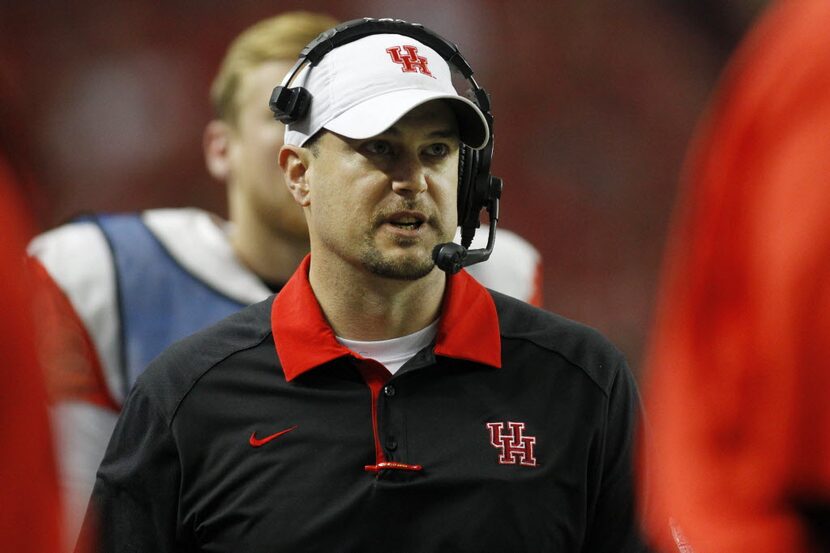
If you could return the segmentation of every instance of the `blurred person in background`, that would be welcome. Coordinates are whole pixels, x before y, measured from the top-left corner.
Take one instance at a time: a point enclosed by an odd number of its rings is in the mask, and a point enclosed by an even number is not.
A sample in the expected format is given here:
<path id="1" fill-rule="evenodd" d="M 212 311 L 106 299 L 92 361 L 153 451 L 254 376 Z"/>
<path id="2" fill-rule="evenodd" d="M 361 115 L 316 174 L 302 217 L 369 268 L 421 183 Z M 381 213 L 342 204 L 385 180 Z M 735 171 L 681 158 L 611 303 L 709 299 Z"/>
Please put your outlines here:
<path id="1" fill-rule="evenodd" d="M 689 161 L 687 182 L 665 264 L 664 284 L 649 357 L 645 395 L 650 418 L 649 470 L 645 471 L 646 525 L 660 550 L 705 553 L 748 551 L 755 553 L 830 551 L 830 215 L 830 4 L 825 0 L 799 0 L 776 4 L 746 39 L 731 62 Z"/>
<path id="2" fill-rule="evenodd" d="M 69 540 L 74 539 L 100 462 L 123 401 L 130 388 L 151 359 L 172 343 L 246 306 L 262 300 L 281 288 L 309 249 L 306 220 L 282 183 L 276 159 L 285 133 L 268 108 L 270 94 L 306 44 L 337 22 L 327 16 L 305 12 L 291 12 L 259 22 L 244 32 L 231 44 L 212 86 L 211 98 L 217 117 L 205 128 L 203 145 L 208 172 L 227 187 L 229 223 L 200 209 L 156 209 L 137 214 L 91 216 L 53 230 L 35 239 L 29 249 L 43 267 L 40 273 L 52 291 L 52 308 L 66 323 L 82 330 L 82 339 L 58 345 L 62 361 L 49 368 L 60 400 L 55 408 L 63 483 L 67 489 Z M 510 231 L 500 230 L 498 246 L 490 260 L 469 270 L 487 286 L 538 305 L 541 301 L 541 261 L 537 250 Z M 472 247 L 479 247 L 486 228 L 479 232 Z"/>

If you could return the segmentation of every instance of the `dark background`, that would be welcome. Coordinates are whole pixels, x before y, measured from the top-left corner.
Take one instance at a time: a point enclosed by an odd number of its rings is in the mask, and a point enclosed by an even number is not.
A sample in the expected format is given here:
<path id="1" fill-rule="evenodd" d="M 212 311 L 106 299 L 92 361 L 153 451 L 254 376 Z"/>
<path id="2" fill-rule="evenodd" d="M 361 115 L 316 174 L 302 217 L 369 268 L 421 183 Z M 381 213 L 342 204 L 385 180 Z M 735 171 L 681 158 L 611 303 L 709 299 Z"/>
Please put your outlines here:
<path id="1" fill-rule="evenodd" d="M 207 177 L 200 148 L 202 128 L 212 115 L 206 91 L 227 45 L 240 31 L 260 19 L 292 8 L 327 12 L 343 20 L 364 16 L 401 18 L 419 22 L 457 42 L 493 99 L 497 138 L 494 172 L 506 180 L 501 223 L 532 241 L 544 255 L 546 308 L 599 328 L 622 348 L 637 371 L 649 327 L 662 249 L 684 155 L 695 126 L 730 52 L 765 4 L 765 0 L 572 0 L 568 1 L 428 0 L 273 1 L 247 0 L 89 1 L 0 1 L 0 122 L 15 164 L 29 172 L 29 192 L 39 230 L 47 229 L 88 210 L 116 211 L 168 206 L 199 206 L 224 214 L 224 188 Z"/>

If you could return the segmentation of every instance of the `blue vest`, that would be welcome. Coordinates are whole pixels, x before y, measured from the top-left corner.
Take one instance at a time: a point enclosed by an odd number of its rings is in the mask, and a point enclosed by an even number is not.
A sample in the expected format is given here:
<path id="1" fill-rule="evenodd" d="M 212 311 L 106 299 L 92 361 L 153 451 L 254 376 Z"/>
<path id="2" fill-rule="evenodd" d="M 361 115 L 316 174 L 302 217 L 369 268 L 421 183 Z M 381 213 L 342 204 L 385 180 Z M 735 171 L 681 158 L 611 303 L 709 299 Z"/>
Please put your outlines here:
<path id="1" fill-rule="evenodd" d="M 138 214 L 95 215 L 89 219 L 100 227 L 112 252 L 114 263 L 120 332 L 120 361 L 125 383 L 125 396 L 151 360 L 173 342 L 190 335 L 241 309 L 247 305 L 229 297 L 199 279 L 178 263 L 144 223 Z"/>

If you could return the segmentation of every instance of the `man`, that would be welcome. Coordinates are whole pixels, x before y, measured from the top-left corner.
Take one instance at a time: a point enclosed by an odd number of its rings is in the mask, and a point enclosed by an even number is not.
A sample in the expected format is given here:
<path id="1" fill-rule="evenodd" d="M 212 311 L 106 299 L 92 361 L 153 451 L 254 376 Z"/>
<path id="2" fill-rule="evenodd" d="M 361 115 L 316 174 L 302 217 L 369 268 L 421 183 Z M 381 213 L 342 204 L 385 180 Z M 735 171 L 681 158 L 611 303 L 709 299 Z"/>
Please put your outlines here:
<path id="1" fill-rule="evenodd" d="M 291 551 L 641 551 L 633 510 L 631 446 L 637 403 L 634 381 L 620 353 L 594 331 L 482 287 L 464 271 L 450 277 L 434 266 L 432 250 L 452 238 L 457 222 L 458 155 L 461 144 L 480 149 L 488 143 L 490 129 L 480 109 L 453 90 L 448 64 L 430 47 L 413 37 L 381 32 L 335 48 L 296 80 L 311 94 L 310 111 L 288 126 L 279 160 L 287 186 L 308 221 L 311 252 L 279 294 L 171 347 L 142 374 L 126 403 L 97 476 L 87 528 L 97 522 L 103 551 Z M 423 71 L 404 71 L 393 54 L 410 51 Z"/>
<path id="2" fill-rule="evenodd" d="M 824 0 L 804 0 L 775 4 L 741 45 L 730 65 L 688 164 L 690 172 L 674 236 L 667 253 L 664 286 L 650 354 L 646 401 L 650 416 L 652 470 L 648 477 L 652 494 L 646 521 L 651 536 L 664 552 L 801 552 L 830 550 L 830 410 L 826 407 L 830 388 L 830 157 L 827 150 L 830 127 L 830 4 Z"/>
<path id="3" fill-rule="evenodd" d="M 76 327 L 82 339 L 50 340 L 52 388 L 57 399 L 56 414 L 64 485 L 68 488 L 69 540 L 75 536 L 91 490 L 97 468 L 127 392 L 149 362 L 169 344 L 273 293 L 287 280 L 309 249 L 304 217 L 282 184 L 276 160 L 283 137 L 283 127 L 275 123 L 266 103 L 274 84 L 289 68 L 304 45 L 336 22 L 329 17 L 305 12 L 292 12 L 262 21 L 241 34 L 230 47 L 212 87 L 210 96 L 218 118 L 208 124 L 203 137 L 206 164 L 212 176 L 227 185 L 230 225 L 198 209 L 158 209 L 137 215 L 97 216 L 61 227 L 37 238 L 29 249 L 45 267 L 41 274 L 53 291 L 53 314 L 62 324 Z M 501 232 L 498 252 L 490 263 L 481 265 L 476 276 L 491 287 L 531 302 L 540 302 L 540 256 L 533 247 L 517 236 Z"/>

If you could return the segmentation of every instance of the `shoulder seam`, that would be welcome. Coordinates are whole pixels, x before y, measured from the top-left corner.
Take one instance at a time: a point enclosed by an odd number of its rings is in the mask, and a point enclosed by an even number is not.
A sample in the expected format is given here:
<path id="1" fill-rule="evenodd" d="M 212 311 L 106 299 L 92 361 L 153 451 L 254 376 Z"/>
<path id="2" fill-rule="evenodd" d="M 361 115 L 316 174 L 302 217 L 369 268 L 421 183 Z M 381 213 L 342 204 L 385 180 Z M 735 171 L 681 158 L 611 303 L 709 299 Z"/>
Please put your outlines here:
<path id="1" fill-rule="evenodd" d="M 175 407 L 171 413 L 169 421 L 167 421 L 168 427 L 172 427 L 173 422 L 182 404 L 196 385 L 204 376 L 218 365 L 237 353 L 251 349 L 258 346 L 272 334 L 272 331 L 269 327 L 266 332 L 255 341 L 247 346 L 235 349 L 206 368 L 195 378 L 192 381 L 177 402 Z"/>
<path id="2" fill-rule="evenodd" d="M 582 365 L 574 361 L 564 353 L 558 349 L 542 343 L 534 338 L 520 334 L 507 334 L 502 332 L 500 336 L 504 339 L 516 339 L 531 343 L 534 345 L 559 356 L 572 366 L 576 367 L 590 379 L 602 392 L 605 396 L 610 397 L 610 390 L 620 371 L 621 364 L 617 361 L 614 365 L 609 382 L 608 390 Z"/>

